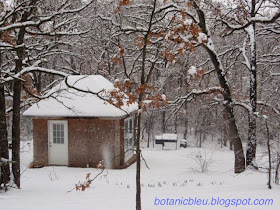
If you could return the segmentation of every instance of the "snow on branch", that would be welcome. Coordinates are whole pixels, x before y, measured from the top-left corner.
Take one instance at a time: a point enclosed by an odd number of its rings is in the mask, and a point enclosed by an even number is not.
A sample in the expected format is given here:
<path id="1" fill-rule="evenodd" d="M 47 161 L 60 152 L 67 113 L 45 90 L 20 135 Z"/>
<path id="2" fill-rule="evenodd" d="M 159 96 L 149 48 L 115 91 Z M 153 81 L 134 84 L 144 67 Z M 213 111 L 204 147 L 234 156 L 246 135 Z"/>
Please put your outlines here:
<path id="1" fill-rule="evenodd" d="M 249 68 L 250 70 L 250 62 L 248 57 L 246 53 L 246 44 L 248 37 L 247 35 L 243 43 L 243 45 L 240 49 L 240 51 L 241 51 L 243 56 L 245 60 L 245 62 L 244 63 L 248 70 Z"/>
<path id="2" fill-rule="evenodd" d="M 232 104 L 235 106 L 239 106 L 245 108 L 251 115 L 252 111 L 252 107 L 248 104 L 247 103 L 234 100 L 233 100 Z"/>
<path id="3" fill-rule="evenodd" d="M 175 105 L 179 102 L 183 101 L 184 103 L 189 101 L 193 99 L 194 96 L 205 95 L 205 94 L 220 93 L 222 94 L 224 91 L 224 89 L 218 86 L 214 87 L 210 87 L 203 90 L 200 90 L 194 89 L 186 95 L 178 98 L 177 99 L 173 101 L 169 101 L 170 106 L 171 105 Z"/>
<path id="4" fill-rule="evenodd" d="M 38 20 L 34 21 L 30 20 L 22 22 L 12 23 L 14 24 L 5 25 L 7 18 L 11 16 L 15 13 L 16 13 L 17 10 L 13 10 L 11 15 L 10 13 L 6 14 L 8 17 L 3 17 L 1 22 L 0 23 L 0 32 L 10 31 L 16 29 L 30 27 L 38 27 L 44 23 L 52 20 L 53 18 L 61 16 L 67 14 L 72 14 L 77 13 L 82 11 L 94 2 L 93 0 L 90 1 L 81 7 L 74 9 L 61 9 L 61 10 L 51 14 L 51 15 L 46 16 L 42 17 L 38 17 Z M 24 4 L 21 4 L 21 6 L 24 6 Z"/>
<path id="5" fill-rule="evenodd" d="M 20 77 L 31 72 L 40 72 L 47 73 L 64 77 L 66 77 L 69 75 L 63 72 L 52 69 L 45 68 L 36 66 L 29 66 L 31 67 L 26 67 L 24 68 L 18 73 L 14 75 L 10 75 L 9 77 L 2 79 L 1 80 L 1 84 L 2 84 L 13 81 L 14 79 L 18 79 L 21 80 L 21 78 Z"/>
<path id="6" fill-rule="evenodd" d="M 270 24 L 275 22 L 275 21 L 279 19 L 280 15 L 280 10 L 278 10 L 274 15 L 267 17 L 253 17 L 247 18 L 247 22 L 244 24 L 243 25 L 239 24 L 232 24 L 228 22 L 223 18 L 217 19 L 220 21 L 225 25 L 226 25 L 229 30 L 230 28 L 230 30 L 226 35 L 233 33 L 233 31 L 243 30 L 245 29 L 254 23 Z"/>
<path id="7" fill-rule="evenodd" d="M 274 23 L 279 17 L 280 19 L 280 10 L 278 10 L 274 15 L 267 17 L 252 17 L 249 19 L 252 23 L 252 21 L 259 23 L 266 23 L 264 24 Z"/>
<path id="8" fill-rule="evenodd" d="M 280 73 L 271 73 L 271 76 L 280 76 Z"/>
<path id="9" fill-rule="evenodd" d="M 26 30 L 26 32 L 32 35 L 36 35 L 49 36 L 56 36 L 54 37 L 63 36 L 75 36 L 82 35 L 86 34 L 92 30 L 90 29 L 89 29 L 85 31 L 67 31 L 51 32 L 36 32 L 28 30 Z"/>
<path id="10" fill-rule="evenodd" d="M 280 109 L 278 109 L 272 105 L 267 103 L 263 101 L 257 101 L 257 104 L 260 105 L 266 106 L 270 108 L 278 115 L 280 115 Z"/>
<path id="11" fill-rule="evenodd" d="M 252 108 L 249 104 L 249 101 L 237 101 L 235 100 L 231 103 L 235 106 L 240 106 L 244 108 L 251 114 L 253 114 L 257 116 L 258 118 L 258 113 L 252 113 Z M 260 105 L 265 106 L 273 110 L 273 112 L 277 114 L 278 115 L 280 115 L 280 110 L 274 107 L 274 106 L 263 101 L 257 101 L 257 104 Z"/>

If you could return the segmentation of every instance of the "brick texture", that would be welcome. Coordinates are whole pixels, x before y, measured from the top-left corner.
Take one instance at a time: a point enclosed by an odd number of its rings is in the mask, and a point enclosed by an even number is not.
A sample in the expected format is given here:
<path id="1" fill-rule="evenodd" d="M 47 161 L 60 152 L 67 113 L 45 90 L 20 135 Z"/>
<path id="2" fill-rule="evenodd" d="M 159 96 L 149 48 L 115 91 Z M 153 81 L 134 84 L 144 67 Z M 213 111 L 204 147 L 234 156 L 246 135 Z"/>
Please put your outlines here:
<path id="1" fill-rule="evenodd" d="M 121 168 L 124 164 L 124 151 L 123 147 L 124 143 L 123 132 L 123 120 L 113 120 L 93 119 L 62 118 L 58 119 L 33 119 L 34 159 L 34 166 L 44 166 L 48 165 L 48 120 L 68 120 L 68 144 L 69 166 L 78 167 L 96 167 L 100 160 L 104 160 L 107 168 Z"/>

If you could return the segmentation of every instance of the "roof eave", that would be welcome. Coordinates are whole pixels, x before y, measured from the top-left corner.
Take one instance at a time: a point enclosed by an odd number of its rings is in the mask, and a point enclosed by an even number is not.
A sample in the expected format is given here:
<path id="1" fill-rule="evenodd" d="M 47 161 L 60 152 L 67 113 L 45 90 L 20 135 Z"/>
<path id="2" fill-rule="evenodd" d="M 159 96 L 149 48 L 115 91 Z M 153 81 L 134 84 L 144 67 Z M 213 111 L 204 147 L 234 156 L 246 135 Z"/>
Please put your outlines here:
<path id="1" fill-rule="evenodd" d="M 23 115 L 24 117 L 29 118 L 38 118 L 42 119 L 47 118 L 47 119 L 52 118 L 52 119 L 63 118 L 77 118 L 84 119 L 89 118 L 94 119 L 92 118 L 99 119 L 122 119 L 127 117 L 127 115 L 119 116 L 73 116 L 57 115 Z"/>

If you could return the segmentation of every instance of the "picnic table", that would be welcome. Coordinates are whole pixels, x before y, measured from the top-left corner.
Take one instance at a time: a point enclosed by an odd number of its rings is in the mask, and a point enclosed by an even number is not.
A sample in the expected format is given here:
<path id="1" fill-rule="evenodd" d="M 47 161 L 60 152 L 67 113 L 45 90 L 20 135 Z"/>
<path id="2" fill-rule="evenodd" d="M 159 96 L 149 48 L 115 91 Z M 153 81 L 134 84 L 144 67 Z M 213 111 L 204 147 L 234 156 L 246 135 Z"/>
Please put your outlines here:
<path id="1" fill-rule="evenodd" d="M 159 135 L 155 136 L 155 144 L 162 144 L 162 150 L 164 147 L 165 142 L 170 142 L 175 143 L 176 147 L 177 150 L 177 146 L 178 136 L 177 134 L 164 133 L 163 135 Z"/>

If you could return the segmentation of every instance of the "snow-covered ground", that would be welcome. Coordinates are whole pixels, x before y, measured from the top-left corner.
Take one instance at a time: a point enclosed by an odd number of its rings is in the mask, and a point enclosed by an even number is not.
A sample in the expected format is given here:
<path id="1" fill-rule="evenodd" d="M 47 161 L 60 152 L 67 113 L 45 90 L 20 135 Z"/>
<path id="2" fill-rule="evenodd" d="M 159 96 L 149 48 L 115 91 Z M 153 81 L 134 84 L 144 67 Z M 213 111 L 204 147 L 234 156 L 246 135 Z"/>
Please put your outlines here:
<path id="1" fill-rule="evenodd" d="M 216 148 L 210 145 L 202 149 L 194 148 L 161 150 L 161 145 L 151 149 L 143 148 L 143 155 L 146 160 L 150 170 L 142 163 L 142 200 L 143 210 L 164 209 L 260 209 L 279 209 L 280 203 L 280 186 L 274 185 L 272 190 L 267 189 L 266 183 L 268 174 L 249 170 L 239 175 L 233 174 L 233 153 L 226 148 Z M 0 193 L 0 209 L 72 209 L 117 210 L 131 210 L 135 209 L 135 164 L 127 169 L 121 170 L 107 170 L 107 177 L 99 177 L 92 183 L 90 188 L 83 192 L 74 190 L 68 193 L 79 181 L 84 181 L 87 173 L 91 173 L 92 178 L 102 169 L 82 168 L 56 167 L 46 167 L 38 169 L 29 169 L 28 167 L 32 159 L 32 142 L 25 142 L 22 146 L 22 190 L 12 189 L 5 193 Z M 159 200 L 169 198 L 169 202 L 173 199 L 205 199 L 210 203 L 213 197 L 223 199 L 273 199 L 273 205 L 267 206 L 245 206 L 241 204 L 237 207 L 233 206 L 225 207 L 227 205 L 193 205 L 189 206 L 179 205 L 174 206 L 158 205 Z M 206 153 L 207 158 L 212 158 L 208 166 L 209 171 L 205 173 L 199 172 L 200 168 L 194 159 L 200 153 L 203 157 Z M 174 144 L 169 146 L 174 149 Z"/>

